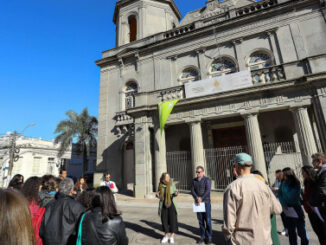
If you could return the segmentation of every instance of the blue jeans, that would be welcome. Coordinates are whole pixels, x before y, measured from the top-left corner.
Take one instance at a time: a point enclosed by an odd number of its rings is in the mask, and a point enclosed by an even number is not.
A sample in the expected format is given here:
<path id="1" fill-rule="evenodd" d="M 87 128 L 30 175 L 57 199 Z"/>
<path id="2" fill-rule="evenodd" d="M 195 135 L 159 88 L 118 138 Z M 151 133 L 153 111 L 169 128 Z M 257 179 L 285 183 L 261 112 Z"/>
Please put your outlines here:
<path id="1" fill-rule="evenodd" d="M 199 222 L 201 233 L 201 239 L 205 239 L 207 237 L 208 239 L 212 239 L 212 232 L 211 213 L 211 204 L 209 203 L 205 203 L 205 208 L 206 212 L 204 213 L 197 213 L 197 218 Z"/>
<path id="2" fill-rule="evenodd" d="M 289 238 L 290 245 L 297 245 L 297 234 L 301 239 L 301 245 L 309 245 L 309 241 L 307 233 L 305 226 L 304 214 L 302 209 L 301 206 L 296 206 L 292 207 L 294 208 L 299 217 L 300 218 L 290 218 L 286 217 L 286 220 Z"/>

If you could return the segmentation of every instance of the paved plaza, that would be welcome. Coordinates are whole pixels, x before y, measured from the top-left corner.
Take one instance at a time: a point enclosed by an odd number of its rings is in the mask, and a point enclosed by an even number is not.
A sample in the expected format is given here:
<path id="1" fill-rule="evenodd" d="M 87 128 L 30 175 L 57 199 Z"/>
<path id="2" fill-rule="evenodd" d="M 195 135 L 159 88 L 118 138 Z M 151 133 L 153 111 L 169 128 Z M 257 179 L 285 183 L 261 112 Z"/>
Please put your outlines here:
<path id="1" fill-rule="evenodd" d="M 163 235 L 160 218 L 157 213 L 158 200 L 152 199 L 147 200 L 143 199 L 135 199 L 119 195 L 118 198 L 118 209 L 123 212 L 123 217 L 126 227 L 130 245 L 139 244 L 160 244 L 160 240 Z M 190 195 L 183 194 L 178 197 L 179 217 L 178 215 L 179 227 L 179 232 L 176 236 L 175 241 L 176 244 L 196 244 L 197 240 L 200 236 L 198 223 L 195 215 L 192 211 L 191 204 L 192 199 Z M 212 214 L 213 236 L 213 244 L 225 244 L 221 226 L 223 223 L 222 200 L 221 194 L 212 196 Z M 315 235 L 312 231 L 309 221 L 307 220 L 308 231 L 311 245 L 315 245 L 319 244 Z M 280 235 L 281 244 L 288 245 L 288 238 Z M 281 224 L 280 216 L 279 216 L 277 222 L 279 231 L 283 228 Z"/>

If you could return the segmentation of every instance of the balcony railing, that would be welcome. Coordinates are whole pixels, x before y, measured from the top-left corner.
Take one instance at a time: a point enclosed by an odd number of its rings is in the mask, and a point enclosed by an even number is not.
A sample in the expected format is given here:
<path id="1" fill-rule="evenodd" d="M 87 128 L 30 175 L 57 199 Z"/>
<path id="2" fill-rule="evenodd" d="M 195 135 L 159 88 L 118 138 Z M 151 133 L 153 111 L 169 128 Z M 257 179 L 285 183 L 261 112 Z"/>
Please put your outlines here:
<path id="1" fill-rule="evenodd" d="M 282 66 L 272 66 L 274 67 L 269 67 L 252 71 L 251 72 L 251 73 L 253 84 L 263 84 L 271 82 L 281 81 L 286 79 L 285 76 L 284 71 Z"/>

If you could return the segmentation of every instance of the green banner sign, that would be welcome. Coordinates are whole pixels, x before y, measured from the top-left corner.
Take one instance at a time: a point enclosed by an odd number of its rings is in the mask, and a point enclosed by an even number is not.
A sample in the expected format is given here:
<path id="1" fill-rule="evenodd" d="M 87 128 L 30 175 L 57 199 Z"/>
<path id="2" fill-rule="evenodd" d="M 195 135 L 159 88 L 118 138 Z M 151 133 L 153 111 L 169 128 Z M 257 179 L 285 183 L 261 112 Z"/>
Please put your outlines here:
<path id="1" fill-rule="evenodd" d="M 175 99 L 177 100 L 165 101 L 167 102 L 162 102 L 158 104 L 159 112 L 160 127 L 161 135 L 164 128 L 166 122 L 173 109 L 175 105 L 179 100 L 180 99 Z"/>

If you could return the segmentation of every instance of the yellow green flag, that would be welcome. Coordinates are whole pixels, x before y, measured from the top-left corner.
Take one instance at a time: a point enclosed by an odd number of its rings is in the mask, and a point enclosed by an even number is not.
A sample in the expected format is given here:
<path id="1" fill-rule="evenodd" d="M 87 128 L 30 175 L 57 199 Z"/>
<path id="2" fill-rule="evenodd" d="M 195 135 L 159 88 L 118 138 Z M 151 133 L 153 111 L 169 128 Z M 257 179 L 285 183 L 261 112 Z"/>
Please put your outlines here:
<path id="1" fill-rule="evenodd" d="M 175 99 L 177 100 L 165 101 L 167 102 L 162 102 L 158 104 L 159 112 L 160 127 L 161 135 L 164 128 L 166 122 L 173 109 L 175 105 L 179 100 L 180 99 Z"/>

